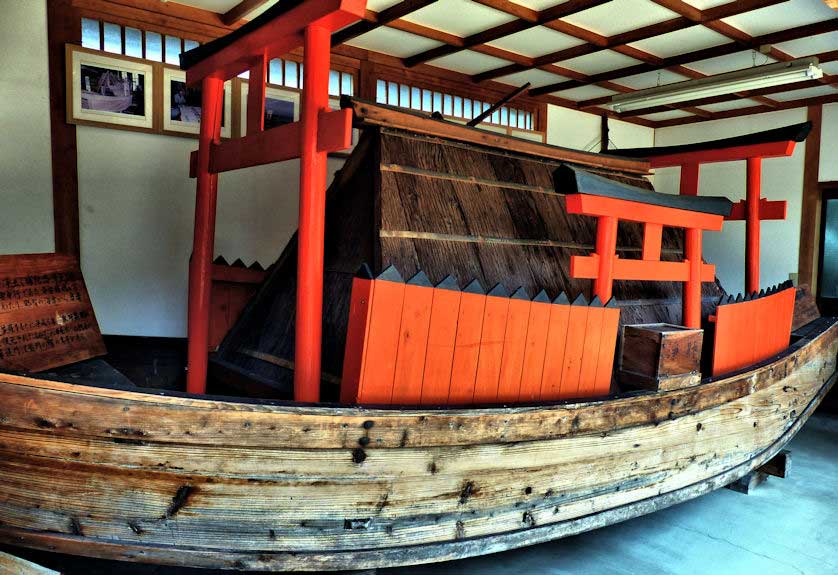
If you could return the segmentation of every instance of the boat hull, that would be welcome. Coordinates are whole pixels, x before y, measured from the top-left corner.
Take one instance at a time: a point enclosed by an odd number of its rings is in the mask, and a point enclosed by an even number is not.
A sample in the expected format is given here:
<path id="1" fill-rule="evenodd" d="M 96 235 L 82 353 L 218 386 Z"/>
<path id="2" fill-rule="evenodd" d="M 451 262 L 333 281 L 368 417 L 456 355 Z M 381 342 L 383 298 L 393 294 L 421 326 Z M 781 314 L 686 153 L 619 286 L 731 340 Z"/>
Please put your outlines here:
<path id="1" fill-rule="evenodd" d="M 0 540 L 12 544 L 113 559 L 220 568 L 262 570 L 356 569 L 449 560 L 525 546 L 601 527 L 690 499 L 734 481 L 771 458 L 792 438 L 833 384 L 838 350 L 838 323 L 820 319 L 820 326 L 779 356 L 749 370 L 683 390 L 593 402 L 528 407 L 444 410 L 336 408 L 162 396 L 0 375 Z"/>

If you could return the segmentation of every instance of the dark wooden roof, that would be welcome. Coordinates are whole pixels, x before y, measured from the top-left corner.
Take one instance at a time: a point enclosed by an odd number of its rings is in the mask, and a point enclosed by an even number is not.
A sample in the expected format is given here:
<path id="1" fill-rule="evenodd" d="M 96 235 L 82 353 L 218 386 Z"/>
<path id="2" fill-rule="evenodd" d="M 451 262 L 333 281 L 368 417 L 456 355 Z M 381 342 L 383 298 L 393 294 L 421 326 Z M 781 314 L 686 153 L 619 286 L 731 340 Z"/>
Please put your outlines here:
<path id="1" fill-rule="evenodd" d="M 778 142 L 790 141 L 801 142 L 805 140 L 812 128 L 812 122 L 806 122 L 760 132 L 722 139 L 683 145 L 609 150 L 609 154 L 631 158 L 647 158 L 655 156 L 671 155 L 697 151 L 712 150 Z"/>

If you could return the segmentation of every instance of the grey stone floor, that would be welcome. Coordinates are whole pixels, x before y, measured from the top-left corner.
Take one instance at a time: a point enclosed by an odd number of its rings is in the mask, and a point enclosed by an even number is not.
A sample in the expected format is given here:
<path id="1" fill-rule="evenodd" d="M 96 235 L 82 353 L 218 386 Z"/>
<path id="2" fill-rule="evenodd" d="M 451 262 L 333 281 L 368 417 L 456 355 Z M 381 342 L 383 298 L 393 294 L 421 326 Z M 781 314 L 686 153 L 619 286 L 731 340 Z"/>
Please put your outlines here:
<path id="1" fill-rule="evenodd" d="M 787 448 L 793 452 L 790 477 L 782 479 L 772 477 L 747 496 L 724 489 L 653 514 L 559 541 L 493 555 L 434 565 L 379 570 L 377 575 L 408 575 L 581 574 L 694 574 L 735 575 L 746 574 L 773 575 L 800 574 L 823 575 L 838 574 L 838 414 L 817 413 Z M 210 575 L 210 571 L 114 563 L 8 549 L 68 575 Z"/>

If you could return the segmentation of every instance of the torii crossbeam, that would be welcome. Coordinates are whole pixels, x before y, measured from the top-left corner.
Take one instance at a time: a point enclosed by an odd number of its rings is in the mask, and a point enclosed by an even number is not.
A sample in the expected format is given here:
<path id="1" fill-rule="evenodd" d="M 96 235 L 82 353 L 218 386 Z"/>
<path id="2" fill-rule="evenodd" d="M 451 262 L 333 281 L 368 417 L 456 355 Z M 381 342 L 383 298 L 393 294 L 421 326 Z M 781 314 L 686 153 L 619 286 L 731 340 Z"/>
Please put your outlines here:
<path id="1" fill-rule="evenodd" d="M 321 376 L 321 337 L 327 153 L 351 147 L 351 110 L 330 111 L 327 105 L 331 33 L 362 18 L 365 12 L 366 0 L 284 0 L 260 16 L 229 35 L 182 54 L 181 67 L 186 70 L 187 84 L 202 88 L 202 113 L 198 151 L 192 154 L 191 171 L 197 180 L 193 251 L 190 263 L 188 327 L 189 342 L 187 392 L 204 393 L 206 388 L 211 272 L 215 226 L 218 173 L 226 171 L 296 158 L 300 158 L 300 205 L 299 209 L 294 398 L 299 401 L 318 402 Z M 304 79 L 301 121 L 264 131 L 265 79 L 269 61 L 304 45 Z M 251 75 L 248 100 L 247 137 L 220 142 L 224 82 L 246 71 Z"/>

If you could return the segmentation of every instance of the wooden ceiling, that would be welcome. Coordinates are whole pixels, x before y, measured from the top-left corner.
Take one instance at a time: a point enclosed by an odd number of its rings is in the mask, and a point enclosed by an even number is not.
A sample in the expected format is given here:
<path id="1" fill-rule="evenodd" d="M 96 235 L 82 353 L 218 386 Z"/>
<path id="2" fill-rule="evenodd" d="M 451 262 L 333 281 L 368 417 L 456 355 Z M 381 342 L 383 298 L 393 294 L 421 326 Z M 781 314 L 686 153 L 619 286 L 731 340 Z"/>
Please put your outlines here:
<path id="1" fill-rule="evenodd" d="M 346 44 L 399 57 L 407 69 L 423 64 L 468 74 L 475 84 L 492 81 L 516 85 L 532 82 L 529 94 L 571 108 L 602 114 L 611 95 L 777 61 L 787 61 L 806 56 L 818 56 L 825 72 L 823 79 L 643 109 L 618 116 L 624 119 L 661 127 L 838 101 L 838 13 L 829 7 L 833 0 L 473 0 L 369 0 L 365 19 L 334 34 L 333 45 Z M 272 3 L 276 0 L 244 0 L 231 7 L 222 18 L 232 22 Z"/>

